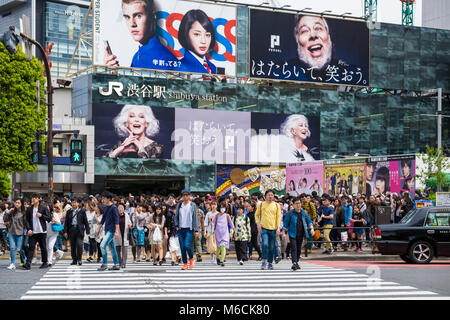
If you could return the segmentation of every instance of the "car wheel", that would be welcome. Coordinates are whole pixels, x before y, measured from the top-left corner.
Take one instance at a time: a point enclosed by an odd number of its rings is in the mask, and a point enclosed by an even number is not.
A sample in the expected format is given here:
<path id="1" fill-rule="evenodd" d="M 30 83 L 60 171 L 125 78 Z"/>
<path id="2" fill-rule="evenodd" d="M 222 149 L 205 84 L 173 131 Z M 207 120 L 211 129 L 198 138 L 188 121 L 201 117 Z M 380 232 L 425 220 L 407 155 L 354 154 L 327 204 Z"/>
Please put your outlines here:
<path id="1" fill-rule="evenodd" d="M 405 254 L 404 255 L 400 255 L 400 257 L 404 262 L 408 263 L 412 263 L 412 262 L 409 256 Z"/>
<path id="2" fill-rule="evenodd" d="M 410 257 L 412 263 L 420 264 L 424 264 L 428 263 L 433 259 L 434 255 L 434 250 L 430 243 L 429 243 L 425 241 L 417 241 L 410 247 L 408 256 Z"/>

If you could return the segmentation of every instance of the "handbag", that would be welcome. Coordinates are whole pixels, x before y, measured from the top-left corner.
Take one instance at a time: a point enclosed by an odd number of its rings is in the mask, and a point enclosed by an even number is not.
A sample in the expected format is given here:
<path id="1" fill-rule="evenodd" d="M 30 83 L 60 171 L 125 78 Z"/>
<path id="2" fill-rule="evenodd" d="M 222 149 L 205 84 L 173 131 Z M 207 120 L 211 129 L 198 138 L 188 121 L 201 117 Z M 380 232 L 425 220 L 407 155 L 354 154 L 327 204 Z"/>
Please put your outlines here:
<path id="1" fill-rule="evenodd" d="M 213 233 L 211 233 L 207 238 L 207 252 L 210 253 L 215 253 L 217 249 L 215 234 Z"/>
<path id="2" fill-rule="evenodd" d="M 153 233 L 152 241 L 156 243 L 161 242 L 162 240 L 160 229 L 157 225 Z"/>
<path id="3" fill-rule="evenodd" d="M 54 232 L 58 232 L 63 231 L 64 228 L 62 224 L 51 224 L 52 231 Z"/>

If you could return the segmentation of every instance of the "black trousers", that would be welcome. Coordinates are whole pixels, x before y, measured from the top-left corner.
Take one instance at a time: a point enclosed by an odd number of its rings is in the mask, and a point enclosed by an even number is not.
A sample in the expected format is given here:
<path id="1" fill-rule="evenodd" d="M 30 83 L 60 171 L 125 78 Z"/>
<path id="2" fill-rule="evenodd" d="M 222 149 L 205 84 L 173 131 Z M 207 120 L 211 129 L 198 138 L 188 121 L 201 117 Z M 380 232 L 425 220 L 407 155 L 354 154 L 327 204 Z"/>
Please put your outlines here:
<path id="1" fill-rule="evenodd" d="M 303 234 L 300 235 L 296 235 L 298 236 L 295 238 L 290 237 L 291 252 L 292 258 L 292 262 L 297 264 L 301 256 L 301 251 L 303 239 Z"/>
<path id="2" fill-rule="evenodd" d="M 248 242 L 246 241 L 235 241 L 235 247 L 237 259 L 239 261 L 243 261 L 247 259 L 247 246 Z"/>
<path id="3" fill-rule="evenodd" d="M 38 233 L 31 236 L 30 235 L 28 240 L 29 245 L 29 249 L 27 253 L 27 265 L 30 266 L 32 261 L 35 247 L 38 242 L 41 252 L 42 259 L 42 263 L 48 263 L 48 257 L 46 243 L 47 234 L 45 233 Z"/>
<path id="4" fill-rule="evenodd" d="M 252 231 L 251 240 L 251 241 L 253 249 L 257 251 L 259 257 L 262 257 L 261 250 L 258 243 L 258 232 L 253 233 Z"/>
<path id="5" fill-rule="evenodd" d="M 95 238 L 89 238 L 89 256 L 92 257 L 96 252 L 98 258 L 102 258 L 101 248 L 100 247 L 100 243 L 97 242 Z"/>
<path id="6" fill-rule="evenodd" d="M 69 237 L 71 248 L 71 252 L 72 260 L 75 261 L 81 261 L 82 259 L 83 247 L 83 236 L 77 229 L 72 227 L 69 231 Z"/>

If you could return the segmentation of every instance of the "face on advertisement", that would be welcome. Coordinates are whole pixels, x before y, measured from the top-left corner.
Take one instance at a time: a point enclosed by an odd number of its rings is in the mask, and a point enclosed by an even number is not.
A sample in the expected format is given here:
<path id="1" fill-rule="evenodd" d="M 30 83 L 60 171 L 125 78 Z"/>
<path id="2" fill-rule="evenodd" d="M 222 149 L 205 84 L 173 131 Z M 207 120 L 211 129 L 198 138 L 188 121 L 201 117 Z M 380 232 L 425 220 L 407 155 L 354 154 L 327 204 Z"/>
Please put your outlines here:
<path id="1" fill-rule="evenodd" d="M 406 181 L 407 189 L 410 191 L 414 192 L 414 177 L 412 177 Z"/>
<path id="2" fill-rule="evenodd" d="M 198 21 L 197 21 L 192 24 L 191 30 L 190 28 L 189 33 L 189 37 L 193 50 L 197 55 L 202 56 L 206 55 L 208 53 L 211 43 L 212 37 L 211 33 L 206 30 Z"/>
<path id="3" fill-rule="evenodd" d="M 374 170 L 375 168 L 373 164 L 367 164 L 366 169 L 366 179 L 367 181 L 371 181 L 373 177 Z"/>
<path id="4" fill-rule="evenodd" d="M 178 39 L 182 47 L 193 52 L 202 58 L 215 47 L 215 34 L 213 25 L 207 14 L 203 11 L 198 9 L 187 11 L 187 13 L 183 17 L 180 23 L 178 35 Z"/>
<path id="5" fill-rule="evenodd" d="M 378 195 L 379 194 L 384 194 L 386 190 L 386 181 L 382 178 L 381 177 L 376 179 L 375 186 Z"/>
<path id="6" fill-rule="evenodd" d="M 319 69 L 323 68 L 328 63 L 331 61 L 332 49 L 332 44 L 330 35 L 328 25 L 324 19 L 320 17 L 306 16 L 301 17 L 296 26 L 296 39 L 298 46 L 297 50 L 300 60 L 307 64 L 308 66 Z"/>
<path id="7" fill-rule="evenodd" d="M 150 17 L 148 15 L 143 2 L 141 1 L 135 1 L 137 2 L 122 3 L 122 7 L 123 15 L 124 19 L 133 39 L 141 44 L 147 43 L 150 37 L 150 28 L 147 27 L 148 23 L 152 22 Z"/>
<path id="8" fill-rule="evenodd" d="M 409 177 L 411 173 L 411 169 L 409 161 L 402 161 L 402 169 L 403 177 Z"/>
<path id="9" fill-rule="evenodd" d="M 148 123 L 146 119 L 145 114 L 142 109 L 136 106 L 128 111 L 128 117 L 126 122 L 126 126 L 129 130 L 134 136 L 142 136 L 144 133 L 148 125 Z"/>
<path id="10" fill-rule="evenodd" d="M 295 126 L 292 127 L 291 130 L 293 136 L 297 136 L 299 138 L 303 140 L 307 139 L 310 134 L 309 127 L 308 123 L 306 118 L 302 117 L 303 118 L 299 118 L 295 123 Z"/>

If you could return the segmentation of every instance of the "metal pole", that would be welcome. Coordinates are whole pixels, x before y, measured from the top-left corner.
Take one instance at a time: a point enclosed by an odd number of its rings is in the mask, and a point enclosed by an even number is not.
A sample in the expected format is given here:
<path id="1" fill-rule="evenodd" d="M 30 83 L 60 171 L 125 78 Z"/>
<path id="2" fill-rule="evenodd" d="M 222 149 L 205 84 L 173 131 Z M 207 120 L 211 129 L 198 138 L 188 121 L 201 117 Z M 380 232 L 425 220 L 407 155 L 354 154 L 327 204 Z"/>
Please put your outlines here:
<path id="1" fill-rule="evenodd" d="M 437 116 L 437 146 L 439 150 L 442 148 L 442 88 L 438 88 L 437 90 L 438 96 Z"/>
<path id="2" fill-rule="evenodd" d="M 47 80 L 47 95 L 48 117 L 47 142 L 48 171 L 48 188 L 49 206 L 53 205 L 54 194 L 53 179 L 53 90 L 49 62 L 44 49 L 40 43 L 33 39 L 22 33 L 21 32 L 21 37 L 27 40 L 35 45 L 39 50 L 42 56 L 44 63 Z"/>

